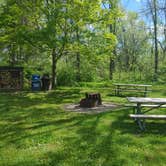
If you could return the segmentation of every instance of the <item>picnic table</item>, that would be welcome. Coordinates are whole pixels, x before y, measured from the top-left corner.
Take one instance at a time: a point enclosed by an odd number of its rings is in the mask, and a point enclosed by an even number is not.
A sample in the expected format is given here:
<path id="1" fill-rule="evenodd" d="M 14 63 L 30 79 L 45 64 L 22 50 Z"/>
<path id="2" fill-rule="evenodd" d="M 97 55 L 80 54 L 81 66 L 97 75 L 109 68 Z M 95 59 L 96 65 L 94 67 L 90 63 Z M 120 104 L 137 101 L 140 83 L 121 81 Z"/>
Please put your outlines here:
<path id="1" fill-rule="evenodd" d="M 128 84 L 116 83 L 112 84 L 115 86 L 115 95 L 118 96 L 122 93 L 120 92 L 136 92 L 143 93 L 144 95 L 144 97 L 146 97 L 148 92 L 152 91 L 149 89 L 152 85 L 138 84 Z"/>
<path id="2" fill-rule="evenodd" d="M 158 115 L 144 114 L 151 111 L 154 109 L 161 108 L 166 108 L 166 98 L 154 98 L 138 97 L 127 97 L 127 100 L 134 105 L 130 105 L 133 106 L 134 110 L 134 114 L 132 114 L 128 115 L 132 118 L 134 118 L 138 124 L 141 130 L 145 130 L 145 119 L 166 119 L 166 114 L 164 115 Z M 148 108 L 148 109 L 143 111 L 143 108 Z"/>

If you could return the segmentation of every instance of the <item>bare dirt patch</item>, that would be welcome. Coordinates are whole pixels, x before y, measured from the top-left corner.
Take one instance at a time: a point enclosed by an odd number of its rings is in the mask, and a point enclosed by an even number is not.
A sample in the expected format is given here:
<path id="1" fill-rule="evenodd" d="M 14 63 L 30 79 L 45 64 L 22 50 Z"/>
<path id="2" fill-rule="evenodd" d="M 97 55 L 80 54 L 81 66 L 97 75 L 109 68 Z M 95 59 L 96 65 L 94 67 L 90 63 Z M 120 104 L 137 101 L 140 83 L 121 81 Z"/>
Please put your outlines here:
<path id="1" fill-rule="evenodd" d="M 66 111 L 76 112 L 81 113 L 86 113 L 90 114 L 94 113 L 98 113 L 110 111 L 114 111 L 115 109 L 120 107 L 120 106 L 114 103 L 103 103 L 103 104 L 96 107 L 88 108 L 83 108 L 78 105 L 80 104 L 68 104 L 64 105 L 65 112 Z"/>

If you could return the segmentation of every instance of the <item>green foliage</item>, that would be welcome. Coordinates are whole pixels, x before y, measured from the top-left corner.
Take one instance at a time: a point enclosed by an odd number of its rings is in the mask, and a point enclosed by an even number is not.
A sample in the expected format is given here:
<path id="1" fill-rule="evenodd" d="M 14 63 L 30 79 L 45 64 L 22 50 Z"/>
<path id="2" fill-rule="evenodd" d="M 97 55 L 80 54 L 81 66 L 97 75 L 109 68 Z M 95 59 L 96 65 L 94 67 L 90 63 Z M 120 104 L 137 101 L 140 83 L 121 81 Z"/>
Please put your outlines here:
<path id="1" fill-rule="evenodd" d="M 57 72 L 58 85 L 70 85 L 75 84 L 80 81 L 92 81 L 109 80 L 109 62 L 111 57 L 115 62 L 115 80 L 124 81 L 153 81 L 154 56 L 153 49 L 152 35 L 149 30 L 146 29 L 147 26 L 145 22 L 139 19 L 138 14 L 133 12 L 126 12 L 122 13 L 118 6 L 119 0 L 102 0 L 91 1 L 81 0 L 65 1 L 57 0 L 56 2 L 51 0 L 43 1 L 38 0 L 34 1 L 24 0 L 25 1 L 7 0 L 5 1 L 0 1 L 0 65 L 4 65 L 23 66 L 26 74 L 38 73 L 42 74 L 46 72 L 53 76 L 52 70 L 53 71 Z M 160 82 L 165 82 L 165 71 L 164 66 L 165 62 L 164 47 L 159 50 L 159 70 L 158 77 Z M 116 29 L 111 33 L 110 32 L 110 25 L 116 25 Z M 67 64 L 61 62 L 67 57 L 68 60 Z M 165 41 L 164 40 L 160 42 L 161 46 L 164 46 Z M 117 45 L 116 53 L 113 52 L 116 45 Z M 111 10 L 108 8 L 110 4 Z M 79 75 L 79 79 L 75 77 Z"/>
<path id="2" fill-rule="evenodd" d="M 74 71 L 72 67 L 68 65 L 63 65 L 63 67 L 60 67 L 59 68 L 57 73 L 58 75 L 57 84 L 61 86 L 68 85 L 68 86 L 73 85 L 74 85 L 74 84 L 76 81 L 76 79 Z M 60 66 L 63 64 L 61 63 L 60 63 Z"/>
<path id="3" fill-rule="evenodd" d="M 166 82 L 166 66 L 162 66 L 160 69 L 159 73 L 158 74 L 158 81 L 165 84 Z"/>

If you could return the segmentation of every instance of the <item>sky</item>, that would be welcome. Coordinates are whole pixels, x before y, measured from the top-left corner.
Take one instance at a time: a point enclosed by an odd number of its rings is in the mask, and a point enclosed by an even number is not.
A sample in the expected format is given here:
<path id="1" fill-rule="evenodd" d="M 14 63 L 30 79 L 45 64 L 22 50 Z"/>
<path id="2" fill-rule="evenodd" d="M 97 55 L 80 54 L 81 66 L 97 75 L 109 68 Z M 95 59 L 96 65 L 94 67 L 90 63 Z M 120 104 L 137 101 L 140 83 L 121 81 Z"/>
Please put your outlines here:
<path id="1" fill-rule="evenodd" d="M 121 0 L 122 7 L 128 11 L 133 11 L 139 14 L 139 18 L 143 20 L 147 23 L 150 24 L 151 20 L 149 23 L 149 21 L 142 12 L 144 6 L 143 5 L 142 0 Z"/>
<path id="2" fill-rule="evenodd" d="M 139 12 L 142 6 L 141 0 L 120 0 L 121 3 L 123 8 L 127 10 L 138 12 Z M 110 5 L 106 4 L 103 6 L 109 8 L 109 6 Z"/>
<path id="3" fill-rule="evenodd" d="M 142 13 L 144 7 L 143 5 L 143 1 L 141 0 L 121 0 L 122 7 L 128 11 L 133 11 L 139 14 L 139 18 L 143 20 L 148 24 L 150 25 L 152 23 L 149 18 L 148 20 L 146 16 L 145 15 L 145 14 Z"/>
<path id="4" fill-rule="evenodd" d="M 133 11 L 139 12 L 141 8 L 141 0 L 121 0 L 123 7 L 128 10 Z"/>
<path id="5" fill-rule="evenodd" d="M 121 0 L 122 5 L 126 10 L 133 11 L 140 13 L 141 9 L 143 8 L 141 0 Z M 147 24 L 148 25 L 150 26 L 148 27 L 153 27 L 153 25 L 151 21 L 146 18 L 143 14 L 138 15 L 140 16 L 140 18 L 144 20 Z M 158 36 L 159 34 L 158 38 L 162 40 L 163 38 L 163 28 L 162 26 L 158 26 Z"/>

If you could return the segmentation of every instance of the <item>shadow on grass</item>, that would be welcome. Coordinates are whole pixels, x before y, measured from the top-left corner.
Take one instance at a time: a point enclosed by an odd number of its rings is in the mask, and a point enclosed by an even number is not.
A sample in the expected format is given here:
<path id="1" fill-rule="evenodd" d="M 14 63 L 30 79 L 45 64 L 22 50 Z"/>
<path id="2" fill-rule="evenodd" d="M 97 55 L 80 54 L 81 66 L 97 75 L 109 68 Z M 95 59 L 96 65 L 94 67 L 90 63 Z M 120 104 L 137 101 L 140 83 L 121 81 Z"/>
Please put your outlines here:
<path id="1" fill-rule="evenodd" d="M 164 91 L 163 92 L 163 96 L 166 96 L 166 90 Z"/>
<path id="2" fill-rule="evenodd" d="M 7 93 L 0 97 L 0 105 L 5 105 L 16 106 L 20 106 L 20 105 L 24 107 L 35 105 L 44 104 L 42 103 L 55 104 L 60 104 L 72 101 L 78 99 L 80 96 L 80 89 L 70 89 L 68 90 L 57 90 L 44 93 L 45 92 L 40 92 L 30 93 L 26 92 L 12 93 Z"/>
<path id="3" fill-rule="evenodd" d="M 86 165 L 91 166 L 103 164 L 101 165 L 107 165 L 111 164 L 115 162 L 116 163 L 118 159 L 118 154 L 114 146 L 113 138 L 115 133 L 114 134 L 114 129 L 108 128 L 105 134 L 101 131 L 97 129 L 100 124 L 101 119 L 103 119 L 106 114 L 104 113 L 100 113 L 102 114 L 94 115 L 87 115 L 82 117 L 82 116 L 77 119 L 75 124 L 77 128 L 76 132 L 77 136 L 63 138 L 64 143 L 64 147 L 63 151 L 59 152 L 51 153 L 44 154 L 49 157 L 50 164 L 63 165 L 61 164 L 76 165 Z M 120 166 L 123 163 L 119 161 L 118 162 Z"/>
<path id="4" fill-rule="evenodd" d="M 144 132 L 140 130 L 138 125 L 134 120 L 129 117 L 129 113 L 130 114 L 132 110 L 126 108 L 122 108 L 122 109 L 118 111 L 124 111 L 125 113 L 126 114 L 121 114 L 121 116 L 117 116 L 117 120 L 113 122 L 112 127 L 117 130 L 119 130 L 122 134 L 126 133 L 135 134 L 147 134 L 166 135 L 166 125 L 165 120 L 145 120 L 146 126 L 146 130 Z"/>
<path id="5" fill-rule="evenodd" d="M 36 137 L 38 135 L 46 134 L 50 133 L 55 130 L 63 128 L 65 124 L 73 123 L 74 117 L 70 119 L 66 118 L 67 115 L 68 117 L 68 113 L 64 112 L 56 103 L 60 104 L 65 103 L 65 99 L 71 100 L 74 98 L 78 98 L 80 90 L 76 90 L 72 90 L 64 91 L 55 91 L 47 93 L 42 94 L 38 93 L 32 94 L 32 95 L 26 92 L 14 93 L 6 93 L 0 96 L 0 122 L 1 120 L 0 129 L 0 140 L 2 143 L 0 147 L 4 147 L 10 143 L 15 144 L 13 145 L 19 146 L 23 145 L 25 139 L 30 138 Z M 39 131 L 45 127 L 47 131 Z M 53 129 L 49 129 L 53 126 L 57 126 Z M 45 104 L 44 108 L 39 107 Z M 52 106 L 50 104 L 56 104 Z"/>
<path id="6" fill-rule="evenodd" d="M 124 98 L 127 97 L 131 97 L 135 96 L 136 97 L 144 97 L 144 94 L 142 93 L 127 93 L 116 95 L 114 93 L 111 93 L 107 94 L 107 96 L 114 97 L 120 97 Z"/>
<path id="7" fill-rule="evenodd" d="M 134 127 L 130 127 L 131 123 L 125 124 L 123 119 L 127 116 L 121 112 L 125 110 L 121 110 L 116 112 L 103 113 L 95 115 L 87 115 L 76 120 L 77 130 L 76 129 L 77 137 L 68 137 L 63 139 L 65 144 L 64 153 L 60 152 L 54 153 L 50 153 L 44 155 L 48 156 L 50 159 L 50 163 L 56 163 L 57 165 L 61 165 L 67 163 L 70 165 L 81 165 L 108 165 L 122 165 L 127 161 L 119 158 L 119 151 L 116 145 L 123 146 L 126 144 L 134 144 L 130 138 L 126 139 L 126 137 L 122 138 L 125 133 L 124 129 L 128 128 L 128 133 L 134 133 Z M 102 129 L 100 129 L 103 120 L 104 122 L 106 117 L 107 118 L 110 117 L 109 124 Z M 120 135 L 116 133 L 120 130 Z M 118 138 L 118 142 L 116 142 L 117 136 Z"/>
<path id="8" fill-rule="evenodd" d="M 131 135 L 140 134 L 138 127 L 131 118 L 129 120 L 128 114 L 130 113 L 130 109 L 123 108 L 116 111 L 90 115 L 79 114 L 66 112 L 57 105 L 52 106 L 48 105 L 53 103 L 61 104 L 70 101 L 77 100 L 80 96 L 80 89 L 73 89 L 75 90 L 55 91 L 43 94 L 41 97 L 36 94 L 32 97 L 26 93 L 21 95 L 5 96 L 5 101 L 3 97 L 3 102 L 0 101 L 0 105 L 4 105 L 0 109 L 0 122 L 1 120 L 0 129 L 0 148 L 4 148 L 9 145 L 12 145 L 17 148 L 23 148 L 36 146 L 39 143 L 47 144 L 61 140 L 61 149 L 57 151 L 56 147 L 52 150 L 40 154 L 40 157 L 44 159 L 45 165 L 84 165 L 92 166 L 97 165 L 113 165 L 120 166 L 125 164 L 126 160 L 118 158 L 120 153 L 118 146 L 131 145 L 137 143 L 125 135 Z M 147 122 L 147 134 L 162 135 L 166 134 L 164 129 L 166 127 L 164 123 Z M 43 108 L 34 107 L 44 103 L 48 104 Z M 30 165 L 33 161 L 25 162 L 25 164 Z M 140 136 L 146 137 L 143 132 Z M 39 165 L 40 161 L 33 165 Z M 18 165 L 23 164 L 18 162 Z M 11 103 L 7 99 L 9 98 Z"/>
<path id="9" fill-rule="evenodd" d="M 59 91 L 60 90 L 50 92 L 48 93 L 34 93 L 36 94 L 30 93 L 30 94 L 26 92 L 14 93 L 10 93 L 12 94 L 7 93 L 1 96 L 0 97 L 0 119 L 3 120 L 7 120 L 13 122 L 22 120 L 28 117 L 33 118 L 37 117 L 39 118 L 46 115 L 51 116 L 51 114 L 62 114 L 63 111 L 57 105 L 67 102 L 67 103 L 78 99 L 80 94 L 80 90 L 78 89 L 71 89 L 73 90 Z M 37 108 L 43 105 L 43 104 L 47 105 L 43 108 L 42 112 L 42 108 Z M 55 104 L 51 108 L 49 104 Z M 45 110 L 47 110 L 47 111 L 43 111 Z"/>

